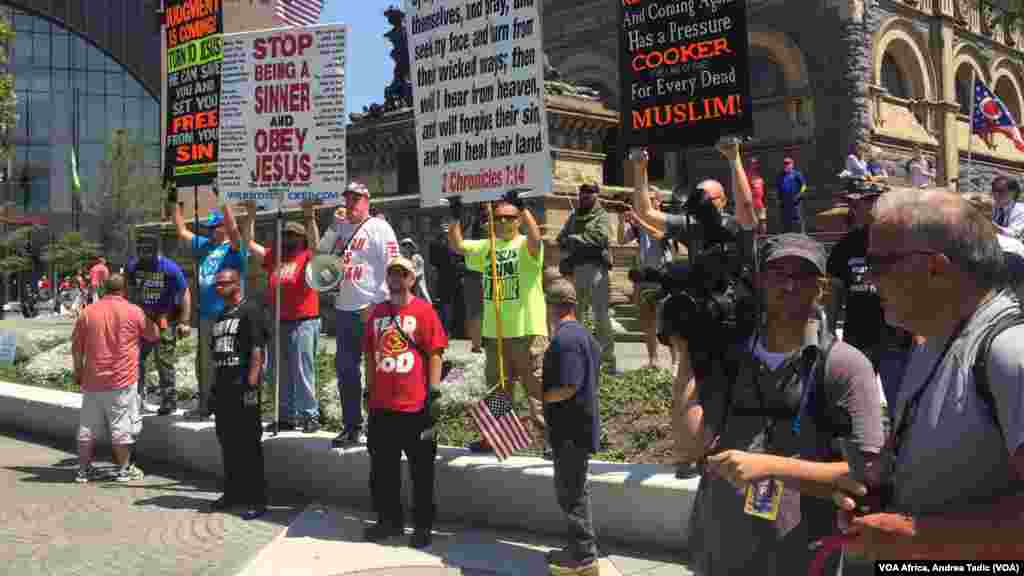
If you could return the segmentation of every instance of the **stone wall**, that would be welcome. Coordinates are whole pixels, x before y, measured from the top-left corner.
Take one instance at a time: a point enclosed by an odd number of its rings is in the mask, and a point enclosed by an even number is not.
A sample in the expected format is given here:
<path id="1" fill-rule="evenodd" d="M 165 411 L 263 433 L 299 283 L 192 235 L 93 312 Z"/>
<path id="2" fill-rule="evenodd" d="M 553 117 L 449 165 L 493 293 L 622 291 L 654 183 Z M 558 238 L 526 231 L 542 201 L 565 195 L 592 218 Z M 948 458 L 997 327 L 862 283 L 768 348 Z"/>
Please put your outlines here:
<path id="1" fill-rule="evenodd" d="M 986 161 L 980 161 L 976 159 L 971 163 L 971 174 L 970 179 L 973 183 L 973 190 L 967 185 L 968 171 L 968 164 L 966 156 L 960 157 L 961 192 L 990 192 L 992 180 L 999 175 L 1003 175 L 1017 178 L 1019 182 L 1024 175 L 1019 171 L 1011 170 L 1007 170 L 1005 166 L 998 166 Z"/>

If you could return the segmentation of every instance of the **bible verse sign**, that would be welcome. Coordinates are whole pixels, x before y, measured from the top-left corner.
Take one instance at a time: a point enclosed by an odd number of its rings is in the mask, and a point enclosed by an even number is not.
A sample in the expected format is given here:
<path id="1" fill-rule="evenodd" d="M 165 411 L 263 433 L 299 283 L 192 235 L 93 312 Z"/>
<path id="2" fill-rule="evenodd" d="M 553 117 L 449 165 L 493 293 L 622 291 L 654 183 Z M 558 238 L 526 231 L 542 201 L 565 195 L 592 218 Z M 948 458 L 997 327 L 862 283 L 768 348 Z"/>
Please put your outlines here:
<path id="1" fill-rule="evenodd" d="M 226 200 L 234 202 L 255 200 L 264 206 L 293 205 L 308 200 L 331 203 L 338 201 L 346 183 L 346 149 L 344 115 L 344 98 L 346 27 L 340 24 L 287 28 L 224 35 L 224 51 L 221 105 L 219 188 Z"/>
<path id="2" fill-rule="evenodd" d="M 544 99 L 543 60 L 540 14 L 541 0 L 406 0 L 409 60 L 411 64 L 421 200 L 422 206 L 438 206 L 443 198 L 459 194 L 467 202 L 492 200 L 512 188 L 530 188 L 535 195 L 550 191 L 551 167 Z"/>
<path id="3" fill-rule="evenodd" d="M 627 147 L 649 146 L 684 147 L 712 145 L 724 135 L 747 135 L 753 130 L 748 65 L 749 42 L 747 32 L 745 0 L 620 0 L 620 46 L 622 111 L 622 133 Z"/>

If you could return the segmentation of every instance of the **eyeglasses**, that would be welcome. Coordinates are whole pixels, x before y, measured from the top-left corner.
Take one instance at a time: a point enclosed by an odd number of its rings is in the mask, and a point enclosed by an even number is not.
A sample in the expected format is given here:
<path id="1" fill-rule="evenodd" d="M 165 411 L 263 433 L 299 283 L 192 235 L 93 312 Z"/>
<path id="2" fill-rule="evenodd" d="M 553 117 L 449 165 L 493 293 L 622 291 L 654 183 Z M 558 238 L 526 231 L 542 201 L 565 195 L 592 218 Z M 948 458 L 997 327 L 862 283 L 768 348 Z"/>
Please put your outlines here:
<path id="1" fill-rule="evenodd" d="M 877 276 L 886 274 L 897 264 L 901 261 L 911 256 L 918 255 L 927 255 L 938 254 L 934 251 L 917 250 L 913 251 L 899 252 L 884 255 L 876 254 L 867 254 L 865 261 L 870 274 Z"/>
<path id="2" fill-rule="evenodd" d="M 792 271 L 780 266 L 769 266 L 763 267 L 763 274 L 768 278 L 775 280 L 791 280 L 796 283 L 809 283 L 813 281 L 817 281 L 818 276 L 817 271 L 802 267 Z"/>

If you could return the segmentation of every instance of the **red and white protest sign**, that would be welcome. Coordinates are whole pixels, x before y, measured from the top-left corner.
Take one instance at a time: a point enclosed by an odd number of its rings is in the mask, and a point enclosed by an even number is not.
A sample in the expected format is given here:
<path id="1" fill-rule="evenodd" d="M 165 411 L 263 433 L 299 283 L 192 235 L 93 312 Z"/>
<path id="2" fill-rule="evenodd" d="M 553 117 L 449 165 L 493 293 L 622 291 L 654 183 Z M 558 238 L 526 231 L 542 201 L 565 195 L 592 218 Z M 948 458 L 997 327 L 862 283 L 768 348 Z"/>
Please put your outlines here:
<path id="1" fill-rule="evenodd" d="M 293 205 L 307 199 L 330 203 L 339 201 L 346 182 L 346 161 L 344 79 L 347 27 L 341 23 L 306 27 L 224 34 L 218 186 L 225 199 L 234 202 L 254 199 L 263 206 Z"/>

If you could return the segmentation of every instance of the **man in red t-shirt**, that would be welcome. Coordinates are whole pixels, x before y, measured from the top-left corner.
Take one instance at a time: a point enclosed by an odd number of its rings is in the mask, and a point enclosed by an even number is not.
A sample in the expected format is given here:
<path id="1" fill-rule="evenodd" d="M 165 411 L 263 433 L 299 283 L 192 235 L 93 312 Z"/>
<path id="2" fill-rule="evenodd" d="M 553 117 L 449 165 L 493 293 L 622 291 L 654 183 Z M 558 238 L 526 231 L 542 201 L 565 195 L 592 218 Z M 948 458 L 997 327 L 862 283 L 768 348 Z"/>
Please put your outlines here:
<path id="1" fill-rule="evenodd" d="M 368 450 L 371 458 L 370 482 L 372 503 L 379 521 L 364 531 L 365 540 L 374 542 L 402 534 L 404 529 L 401 484 L 401 453 L 407 455 L 414 492 L 414 532 L 409 543 L 417 549 L 430 546 L 432 525 L 435 513 L 433 492 L 436 443 L 430 430 L 438 408 L 442 357 L 449 340 L 431 303 L 411 294 L 417 278 L 415 265 L 406 258 L 397 256 L 387 264 L 387 282 L 390 293 L 390 300 L 375 305 L 368 318 L 364 339 L 367 362 L 367 387 L 369 394 Z"/>
<path id="2" fill-rule="evenodd" d="M 99 256 L 97 262 L 89 269 L 90 289 L 89 303 L 94 302 L 103 296 L 103 286 L 110 274 L 105 257 Z"/>
<path id="3" fill-rule="evenodd" d="M 760 163 L 758 158 L 756 156 L 750 160 L 749 167 L 747 171 L 748 178 L 751 188 L 755 212 L 758 217 L 758 225 L 757 230 L 759 235 L 765 235 L 767 232 L 767 212 L 765 202 L 765 183 L 760 171 Z"/>
<path id="4" fill-rule="evenodd" d="M 305 275 L 306 266 L 313 256 L 311 248 L 319 238 L 312 201 L 303 203 L 304 223 L 285 222 L 282 237 L 282 255 L 280 265 L 275 265 L 275 253 L 254 240 L 254 224 L 256 213 L 255 201 L 247 204 L 247 220 L 241 228 L 247 233 L 249 253 L 261 258 L 269 280 L 265 296 L 269 313 L 273 314 L 277 285 L 281 284 L 281 355 L 283 359 L 280 375 L 279 410 L 278 429 L 291 431 L 300 426 L 305 433 L 316 433 L 320 428 L 318 403 L 316 399 L 316 354 L 320 329 L 319 294 L 306 284 Z M 272 375 L 274 368 L 273 346 L 269 346 L 267 373 Z"/>

